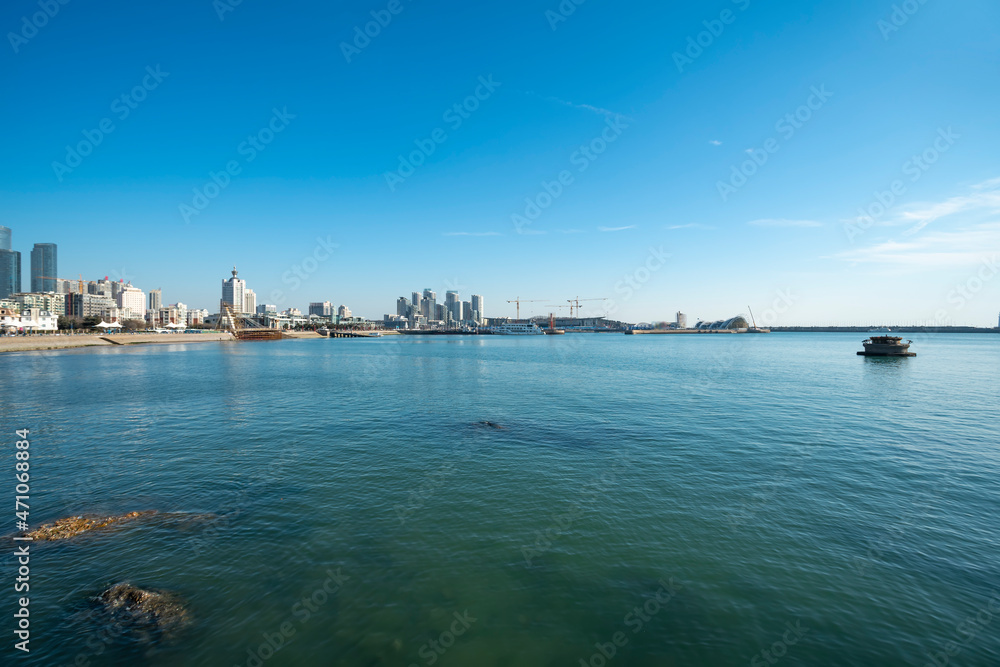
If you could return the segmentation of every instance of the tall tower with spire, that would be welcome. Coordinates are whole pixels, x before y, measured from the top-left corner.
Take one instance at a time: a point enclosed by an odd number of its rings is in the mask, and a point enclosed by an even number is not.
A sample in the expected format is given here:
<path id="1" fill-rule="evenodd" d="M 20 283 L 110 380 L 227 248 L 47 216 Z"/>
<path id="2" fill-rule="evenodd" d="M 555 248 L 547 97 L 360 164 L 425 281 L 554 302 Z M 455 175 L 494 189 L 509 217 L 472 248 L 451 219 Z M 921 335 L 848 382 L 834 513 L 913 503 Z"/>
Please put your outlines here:
<path id="1" fill-rule="evenodd" d="M 243 313 L 244 309 L 246 286 L 246 281 L 238 278 L 238 271 L 234 265 L 231 279 L 222 281 L 222 296 L 221 303 L 230 305 L 236 313 Z M 220 306 L 220 313 L 222 309 Z"/>

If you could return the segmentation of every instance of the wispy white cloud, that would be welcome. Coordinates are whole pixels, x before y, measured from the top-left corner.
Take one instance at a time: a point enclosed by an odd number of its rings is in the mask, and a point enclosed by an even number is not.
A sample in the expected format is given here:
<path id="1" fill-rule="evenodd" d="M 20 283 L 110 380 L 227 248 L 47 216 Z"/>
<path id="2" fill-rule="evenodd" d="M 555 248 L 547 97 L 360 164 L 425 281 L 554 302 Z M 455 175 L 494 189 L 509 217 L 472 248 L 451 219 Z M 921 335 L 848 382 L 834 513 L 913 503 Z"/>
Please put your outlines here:
<path id="1" fill-rule="evenodd" d="M 500 232 L 447 232 L 442 235 L 451 237 L 460 236 L 476 237 L 497 236 L 501 236 Z"/>
<path id="2" fill-rule="evenodd" d="M 887 227 L 910 225 L 902 234 L 909 236 L 917 233 L 936 221 L 960 214 L 964 216 L 962 223 L 981 222 L 988 217 L 1000 212 L 1000 178 L 993 178 L 971 186 L 968 193 L 950 197 L 940 202 L 915 202 L 894 208 L 887 214 L 875 220 L 875 226 Z M 857 220 L 848 220 L 845 224 L 857 223 Z"/>
<path id="3" fill-rule="evenodd" d="M 615 232 L 628 230 L 636 228 L 636 225 L 628 225 L 630 226 L 612 227 L 607 227 L 601 226 L 597 229 L 602 232 Z"/>
<path id="4" fill-rule="evenodd" d="M 615 111 L 592 105 L 576 103 L 550 96 L 545 98 L 548 101 L 572 108 L 585 111 L 612 118 L 619 118 L 627 120 L 632 120 L 629 116 Z"/>
<path id="5" fill-rule="evenodd" d="M 723 142 L 719 140 L 710 140 L 709 143 L 714 146 L 721 146 Z"/>
<path id="6" fill-rule="evenodd" d="M 753 226 L 766 227 L 799 228 L 813 228 L 823 226 L 823 223 L 817 221 L 809 220 L 777 219 L 758 219 L 749 222 L 748 224 Z"/>
<path id="7" fill-rule="evenodd" d="M 833 258 L 853 263 L 884 265 L 900 268 L 925 269 L 935 267 L 953 267 L 975 265 L 987 260 L 996 263 L 1000 245 L 1000 223 L 988 223 L 954 231 L 929 233 L 920 237 L 903 241 L 891 240 L 863 248 L 854 249 L 836 254 Z"/>
<path id="8" fill-rule="evenodd" d="M 675 225 L 666 227 L 667 230 L 694 229 L 698 229 L 713 230 L 716 228 L 714 226 L 706 225 L 699 223 L 687 223 L 689 224 Z"/>

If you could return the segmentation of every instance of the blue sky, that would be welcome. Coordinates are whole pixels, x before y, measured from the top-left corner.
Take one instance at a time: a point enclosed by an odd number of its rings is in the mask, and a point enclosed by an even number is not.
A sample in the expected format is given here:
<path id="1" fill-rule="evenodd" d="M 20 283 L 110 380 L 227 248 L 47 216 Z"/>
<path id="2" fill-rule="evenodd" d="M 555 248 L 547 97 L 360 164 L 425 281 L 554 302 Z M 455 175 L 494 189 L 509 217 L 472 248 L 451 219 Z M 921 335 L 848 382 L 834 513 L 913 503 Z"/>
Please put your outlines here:
<path id="1" fill-rule="evenodd" d="M 695 318 L 720 319 L 752 308 L 770 324 L 909 322 L 995 326 L 1000 308 L 1000 162 L 1000 125 L 996 121 L 1000 6 L 983 0 L 895 2 L 859 1 L 775 3 L 748 0 L 689 3 L 532 0 L 491 3 L 384 1 L 338 3 L 184 0 L 164 4 L 70 1 L 33 30 L 40 3 L 15 0 L 0 9 L 4 142 L 0 173 L 0 223 L 14 229 L 15 248 L 27 253 L 35 242 L 58 242 L 61 277 L 124 277 L 146 290 L 162 286 L 165 301 L 212 309 L 233 263 L 263 301 L 288 307 L 329 299 L 369 318 L 395 311 L 395 297 L 428 287 L 485 295 L 488 315 L 514 314 L 507 298 L 541 299 L 521 312 L 540 314 L 572 297 L 608 297 L 584 310 L 636 321 L 672 319 L 678 309 Z M 385 22 L 374 37 L 345 50 L 375 17 Z M 76 162 L 66 149 L 81 144 L 88 154 Z M 420 149 L 412 173 L 399 162 Z"/>

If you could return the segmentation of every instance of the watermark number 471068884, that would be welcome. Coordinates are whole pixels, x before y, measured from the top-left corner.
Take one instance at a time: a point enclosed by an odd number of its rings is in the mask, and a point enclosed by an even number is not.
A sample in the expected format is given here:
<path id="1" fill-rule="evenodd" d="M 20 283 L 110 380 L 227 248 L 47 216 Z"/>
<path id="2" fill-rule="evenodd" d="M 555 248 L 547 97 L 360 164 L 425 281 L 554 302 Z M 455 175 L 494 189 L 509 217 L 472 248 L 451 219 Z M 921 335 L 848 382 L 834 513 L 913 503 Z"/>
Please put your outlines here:
<path id="1" fill-rule="evenodd" d="M 15 446 L 15 524 L 18 530 L 26 533 L 28 529 L 30 479 L 29 470 L 30 446 L 28 429 L 16 430 L 17 439 Z M 29 559 L 29 545 L 17 543 L 32 540 L 28 535 L 14 536 L 15 546 L 14 555 L 18 562 L 17 574 L 14 584 L 14 590 L 18 593 L 28 593 L 30 578 Z M 22 641 L 15 642 L 15 648 L 29 653 L 30 630 L 29 611 L 29 597 L 18 597 L 17 611 L 13 614 L 16 621 L 15 636 Z"/>

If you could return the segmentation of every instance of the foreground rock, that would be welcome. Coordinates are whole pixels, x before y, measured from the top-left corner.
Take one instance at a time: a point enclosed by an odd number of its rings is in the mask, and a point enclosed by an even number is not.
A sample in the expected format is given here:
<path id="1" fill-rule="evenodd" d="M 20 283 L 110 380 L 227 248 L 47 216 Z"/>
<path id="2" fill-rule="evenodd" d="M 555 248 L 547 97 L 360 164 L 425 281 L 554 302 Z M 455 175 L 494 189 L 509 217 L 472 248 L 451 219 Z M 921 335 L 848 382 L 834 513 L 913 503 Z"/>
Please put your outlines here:
<path id="1" fill-rule="evenodd" d="M 75 516 L 57 520 L 53 523 L 45 524 L 34 530 L 25 534 L 37 541 L 51 541 L 71 538 L 84 533 L 132 522 L 158 514 L 157 510 L 148 510 L 146 511 L 135 511 L 119 516 L 93 517 Z"/>
<path id="2" fill-rule="evenodd" d="M 140 588 L 124 582 L 115 585 L 104 591 L 95 601 L 99 608 L 100 614 L 106 616 L 105 621 L 113 625 L 120 632 L 116 634 L 127 635 L 132 640 L 141 643 L 152 643 L 160 640 L 173 638 L 178 632 L 191 623 L 191 617 L 182 600 L 174 594 L 162 591 Z"/>

